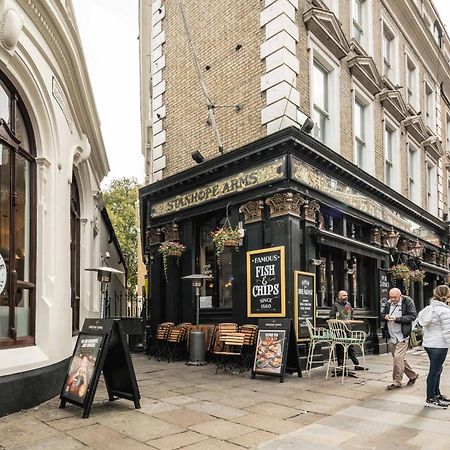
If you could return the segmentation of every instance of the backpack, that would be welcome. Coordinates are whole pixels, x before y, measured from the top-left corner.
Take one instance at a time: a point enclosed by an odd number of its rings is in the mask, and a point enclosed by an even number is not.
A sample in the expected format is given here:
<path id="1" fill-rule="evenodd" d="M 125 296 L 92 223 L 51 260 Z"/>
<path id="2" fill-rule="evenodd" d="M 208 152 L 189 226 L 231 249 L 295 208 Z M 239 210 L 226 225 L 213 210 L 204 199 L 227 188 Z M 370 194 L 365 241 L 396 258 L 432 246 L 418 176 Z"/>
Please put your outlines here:
<path id="1" fill-rule="evenodd" d="M 419 324 L 417 320 L 413 323 L 412 330 L 410 335 L 409 344 L 410 348 L 413 348 L 422 346 L 423 340 L 423 327 Z"/>

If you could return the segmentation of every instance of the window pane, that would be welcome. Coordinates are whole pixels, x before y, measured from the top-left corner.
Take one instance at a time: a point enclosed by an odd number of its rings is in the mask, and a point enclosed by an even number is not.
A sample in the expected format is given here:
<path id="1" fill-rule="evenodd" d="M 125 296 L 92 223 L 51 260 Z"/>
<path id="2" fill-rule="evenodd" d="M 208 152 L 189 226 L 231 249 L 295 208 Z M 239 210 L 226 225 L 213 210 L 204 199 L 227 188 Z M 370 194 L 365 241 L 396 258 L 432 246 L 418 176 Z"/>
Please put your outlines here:
<path id="1" fill-rule="evenodd" d="M 16 160 L 16 190 L 17 194 L 16 217 L 16 244 L 15 248 L 16 268 L 18 280 L 23 281 L 30 281 L 30 203 L 30 164 L 23 158 L 17 155 Z"/>
<path id="2" fill-rule="evenodd" d="M 355 136 L 359 137 L 362 140 L 366 139 L 365 138 L 364 121 L 364 113 L 365 107 L 357 100 L 355 100 Z"/>
<path id="3" fill-rule="evenodd" d="M 4 119 L 8 125 L 9 127 L 10 125 L 10 101 L 9 96 L 1 84 L 0 85 L 0 118 Z"/>
<path id="4" fill-rule="evenodd" d="M 219 307 L 224 308 L 232 308 L 232 285 L 233 281 L 232 264 L 232 253 L 233 249 L 229 248 L 225 248 L 221 255 L 220 275 L 219 284 L 220 295 L 219 296 Z"/>
<path id="5" fill-rule="evenodd" d="M 16 295 L 16 304 L 15 313 L 17 336 L 20 337 L 27 336 L 31 335 L 31 313 L 30 292 L 26 289 L 18 289 Z"/>
<path id="6" fill-rule="evenodd" d="M 328 74 L 326 70 L 318 64 L 319 63 L 314 62 L 313 69 L 313 103 L 318 106 L 324 111 L 328 111 L 328 93 L 327 84 Z"/>
<path id="7" fill-rule="evenodd" d="M 22 115 L 18 109 L 16 112 L 16 126 L 15 133 L 18 138 L 21 142 L 20 146 L 24 149 L 30 152 L 31 151 L 29 143 L 28 136 L 26 129 L 25 123 L 23 119 Z"/>

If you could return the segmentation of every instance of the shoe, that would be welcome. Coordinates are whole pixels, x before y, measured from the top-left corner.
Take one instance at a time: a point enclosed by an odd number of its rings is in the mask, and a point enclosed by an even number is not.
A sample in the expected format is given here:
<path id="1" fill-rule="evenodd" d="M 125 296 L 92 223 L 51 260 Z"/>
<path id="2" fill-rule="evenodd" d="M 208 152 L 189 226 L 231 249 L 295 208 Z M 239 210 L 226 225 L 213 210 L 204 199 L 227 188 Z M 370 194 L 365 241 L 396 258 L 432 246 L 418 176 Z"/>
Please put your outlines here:
<path id="1" fill-rule="evenodd" d="M 445 396 L 441 394 L 434 397 L 437 399 L 443 404 L 450 405 L 450 399 Z"/>
<path id="2" fill-rule="evenodd" d="M 357 371 L 362 371 L 367 370 L 369 369 L 365 367 L 360 365 L 355 365 L 354 370 Z"/>
<path id="3" fill-rule="evenodd" d="M 436 397 L 432 399 L 427 399 L 426 402 L 425 406 L 427 407 L 439 409 L 447 409 L 448 405 L 443 403 Z"/>
<path id="4" fill-rule="evenodd" d="M 393 390 L 402 388 L 402 385 L 400 385 L 392 383 L 393 384 L 388 385 L 386 389 L 389 390 Z"/>
<path id="5" fill-rule="evenodd" d="M 419 375 L 417 374 L 415 378 L 411 379 L 408 380 L 407 385 L 413 385 L 416 381 L 418 379 Z"/>

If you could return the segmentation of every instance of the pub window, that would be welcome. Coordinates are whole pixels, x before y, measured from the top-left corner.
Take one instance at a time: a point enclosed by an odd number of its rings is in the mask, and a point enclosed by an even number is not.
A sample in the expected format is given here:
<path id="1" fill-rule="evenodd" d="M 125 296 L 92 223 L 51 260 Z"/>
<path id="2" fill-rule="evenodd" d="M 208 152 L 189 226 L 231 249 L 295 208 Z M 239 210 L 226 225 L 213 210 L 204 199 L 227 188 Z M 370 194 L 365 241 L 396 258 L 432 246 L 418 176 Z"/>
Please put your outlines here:
<path id="1" fill-rule="evenodd" d="M 201 308 L 223 309 L 232 308 L 233 303 L 232 300 L 233 275 L 232 264 L 232 256 L 234 249 L 230 248 L 225 248 L 221 254 L 218 261 L 215 251 L 215 247 L 210 233 L 217 228 L 224 226 L 225 218 L 218 219 L 214 217 L 203 221 L 199 227 L 200 238 L 198 243 L 200 244 L 198 262 L 199 266 L 199 270 L 205 273 L 211 273 L 213 279 L 205 282 L 202 288 L 200 303 Z"/>
<path id="2" fill-rule="evenodd" d="M 318 268 L 316 273 L 317 277 L 318 307 L 330 307 L 336 299 L 338 291 L 344 288 L 343 280 L 341 278 L 343 254 L 341 250 L 323 245 L 320 249 L 320 259 L 322 262 Z"/>
<path id="3" fill-rule="evenodd" d="M 7 274 L 6 286 L 0 296 L 0 348 L 34 344 L 35 308 L 35 225 L 35 161 L 28 118 L 24 107 L 14 87 L 4 78 L 0 82 L 0 243 L 0 252 L 6 266 Z"/>

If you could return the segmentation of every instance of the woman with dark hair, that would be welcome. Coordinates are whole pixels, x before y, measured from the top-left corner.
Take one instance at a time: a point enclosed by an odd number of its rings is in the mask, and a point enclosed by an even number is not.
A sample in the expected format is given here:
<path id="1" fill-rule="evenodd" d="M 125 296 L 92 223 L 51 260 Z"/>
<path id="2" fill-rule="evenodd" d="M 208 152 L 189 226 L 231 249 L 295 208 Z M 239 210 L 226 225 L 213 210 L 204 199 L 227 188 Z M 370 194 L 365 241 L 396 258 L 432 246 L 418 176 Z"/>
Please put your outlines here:
<path id="1" fill-rule="evenodd" d="M 429 372 L 427 378 L 427 397 L 425 406 L 434 408 L 445 409 L 450 405 L 450 399 L 441 394 L 439 386 L 440 382 L 440 378 L 450 343 L 450 307 L 447 303 L 450 298 L 450 288 L 446 285 L 440 285 L 434 289 L 430 304 L 419 313 L 418 322 L 424 329 L 423 345 L 428 355 L 430 362 Z"/>

